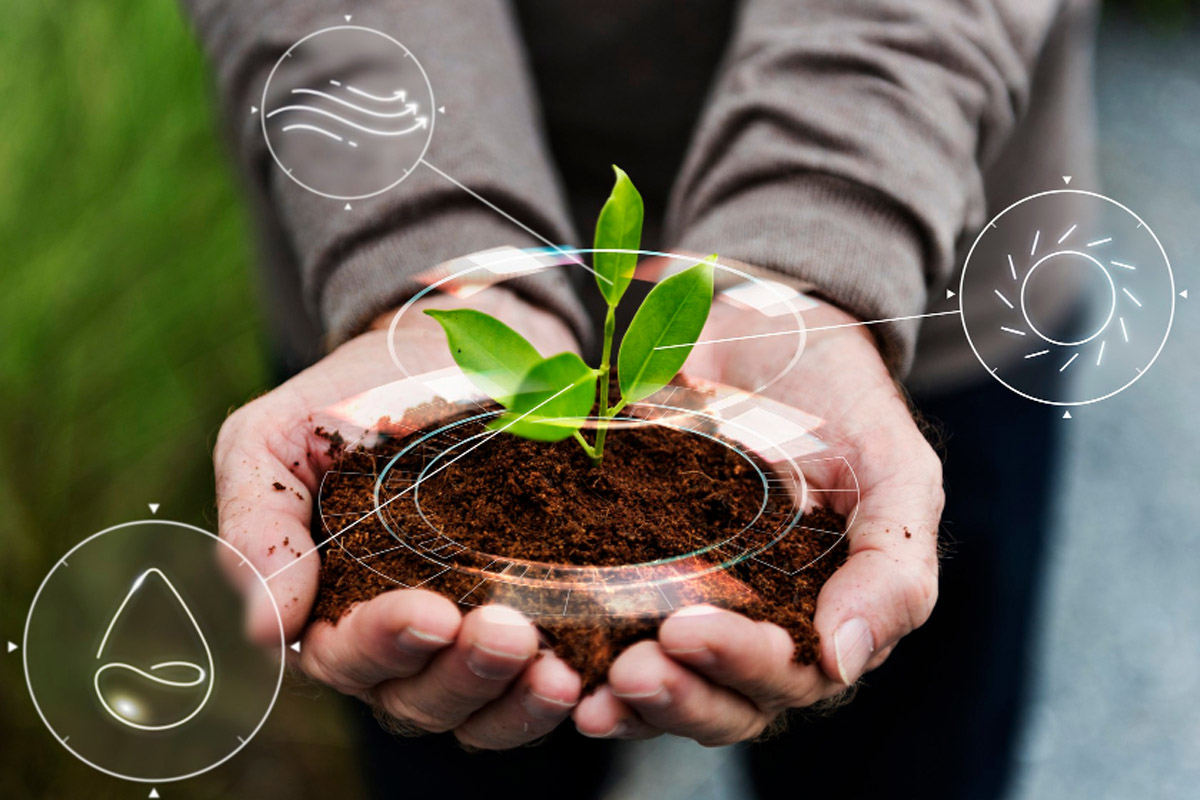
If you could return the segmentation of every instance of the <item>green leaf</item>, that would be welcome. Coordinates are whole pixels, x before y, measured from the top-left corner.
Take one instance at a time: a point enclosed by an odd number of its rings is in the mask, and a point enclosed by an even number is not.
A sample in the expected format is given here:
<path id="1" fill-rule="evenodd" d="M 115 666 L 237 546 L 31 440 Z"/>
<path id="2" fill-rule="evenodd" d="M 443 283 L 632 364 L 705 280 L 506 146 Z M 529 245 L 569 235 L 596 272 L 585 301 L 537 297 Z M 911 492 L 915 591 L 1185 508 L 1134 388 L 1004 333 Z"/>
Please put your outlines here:
<path id="1" fill-rule="evenodd" d="M 485 313 L 467 309 L 451 310 L 426 310 L 425 313 L 437 321 L 445 332 L 454 360 L 476 387 L 505 407 L 511 407 L 512 398 L 527 373 L 542 360 L 540 354 L 524 337 L 497 319 Z"/>
<path id="2" fill-rule="evenodd" d="M 581 428 L 595 403 L 597 371 L 590 368 L 577 354 L 565 352 L 540 361 L 534 365 L 521 382 L 509 411 L 492 422 L 489 427 L 494 430 L 502 430 L 526 438 L 543 441 L 558 441 L 568 437 Z"/>
<path id="3" fill-rule="evenodd" d="M 662 281 L 651 290 L 636 313 L 623 338 L 618 356 L 618 376 L 623 403 L 636 402 L 653 394 L 667 384 L 683 365 L 706 321 L 712 303 L 714 256 Z"/>
<path id="4" fill-rule="evenodd" d="M 616 180 L 611 193 L 600 213 L 595 227 L 594 246 L 595 250 L 616 249 L 636 251 L 640 248 L 644 210 L 642 197 L 624 171 L 614 165 Z M 615 307 L 631 281 L 638 259 L 637 252 L 615 253 L 595 252 L 592 257 L 599 287 L 608 304 Z"/>

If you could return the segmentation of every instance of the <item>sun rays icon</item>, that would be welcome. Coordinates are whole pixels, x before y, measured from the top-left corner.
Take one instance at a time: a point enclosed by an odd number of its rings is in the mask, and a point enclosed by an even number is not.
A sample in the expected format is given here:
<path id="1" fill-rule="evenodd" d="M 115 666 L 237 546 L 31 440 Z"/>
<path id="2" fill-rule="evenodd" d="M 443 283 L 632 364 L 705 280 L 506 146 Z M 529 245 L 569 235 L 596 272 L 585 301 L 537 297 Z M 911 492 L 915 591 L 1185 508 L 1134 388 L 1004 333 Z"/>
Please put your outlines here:
<path id="1" fill-rule="evenodd" d="M 984 227 L 968 253 L 959 286 L 960 310 L 965 334 L 976 357 L 996 380 L 1023 397 L 1052 405 L 1081 405 L 1113 396 L 1140 378 L 1156 360 L 1167 338 L 1175 311 L 1175 284 L 1163 245 L 1141 218 L 1121 203 L 1099 194 L 1077 189 L 1060 189 L 1032 195 L 1009 206 Z"/>
<path id="2" fill-rule="evenodd" d="M 1128 344 L 1130 324 L 1127 320 L 1146 308 L 1128 286 L 1122 284 L 1122 271 L 1137 271 L 1137 266 L 1123 261 L 1099 257 L 1100 250 L 1092 250 L 1112 245 L 1114 237 L 1108 236 L 1075 245 L 1086 249 L 1074 249 L 1068 241 L 1079 225 L 1071 224 L 1057 239 L 1047 253 L 1039 254 L 1041 230 L 1035 232 L 1029 253 L 1029 266 L 1023 270 L 1018 269 L 1013 254 L 1007 254 L 1007 264 L 1014 286 L 994 288 L 994 296 L 1016 317 L 1011 323 L 1000 326 L 1000 331 L 1011 336 L 1027 337 L 1036 346 L 1022 357 L 1026 360 L 1048 356 L 1057 350 L 1065 359 L 1057 369 L 1063 373 L 1083 355 L 1087 355 L 1085 363 L 1093 358 L 1096 367 L 1102 366 L 1109 339 Z M 1068 335 L 1041 328 L 1031 310 L 1038 271 L 1052 269 L 1066 261 L 1078 262 L 1073 266 L 1092 272 L 1106 290 L 1102 304 L 1107 310 L 1100 325 Z M 1114 317 L 1119 327 L 1119 336 L 1111 336 Z M 1015 292 L 1016 301 L 1009 298 Z"/>

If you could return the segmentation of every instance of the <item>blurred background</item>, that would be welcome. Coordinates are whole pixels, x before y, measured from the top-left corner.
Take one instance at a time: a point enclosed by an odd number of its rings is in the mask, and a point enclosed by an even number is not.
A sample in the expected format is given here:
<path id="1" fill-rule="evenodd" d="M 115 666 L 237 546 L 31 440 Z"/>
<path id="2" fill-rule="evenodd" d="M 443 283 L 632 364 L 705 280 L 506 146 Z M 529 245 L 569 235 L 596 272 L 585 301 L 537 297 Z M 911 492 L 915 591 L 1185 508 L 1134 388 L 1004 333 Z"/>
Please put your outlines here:
<path id="1" fill-rule="evenodd" d="M 0 639 L 19 642 L 30 600 L 44 574 L 72 545 L 102 528 L 147 515 L 146 503 L 160 503 L 162 515 L 215 530 L 210 451 L 225 413 L 270 386 L 246 213 L 221 147 L 204 63 L 173 0 L 91 3 L 44 0 L 6 4 L 0 46 L 0 376 Z M 1200 366 L 1193 354 L 1200 326 L 1200 8 L 1183 0 L 1108 3 L 1097 58 L 1103 190 L 1131 207 L 1155 229 L 1173 262 L 1178 288 L 1192 288 L 1193 299 L 1180 301 L 1171 339 L 1156 367 L 1132 390 L 1081 411 L 1070 422 L 1040 635 L 1034 702 L 1028 712 L 1013 798 L 1193 798 L 1200 781 L 1200 568 L 1200 422 L 1195 413 Z M 357 796 L 359 787 L 345 707 L 327 692 L 292 680 L 262 731 L 235 760 L 200 778 L 170 787 L 168 797 Z M 17 652 L 0 658 L 0 797 L 145 797 L 145 790 L 91 771 L 54 742 L 33 712 Z M 706 751 L 670 739 L 627 751 L 624 776 L 613 797 L 720 798 L 744 796 L 736 749 Z"/>

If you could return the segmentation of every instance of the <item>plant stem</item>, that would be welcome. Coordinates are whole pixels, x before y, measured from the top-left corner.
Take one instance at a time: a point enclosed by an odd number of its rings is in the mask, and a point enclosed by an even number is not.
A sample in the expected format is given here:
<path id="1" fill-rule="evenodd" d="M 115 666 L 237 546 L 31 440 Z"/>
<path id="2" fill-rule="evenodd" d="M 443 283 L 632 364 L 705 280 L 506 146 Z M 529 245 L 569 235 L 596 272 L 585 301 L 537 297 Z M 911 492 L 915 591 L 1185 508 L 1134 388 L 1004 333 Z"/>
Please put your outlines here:
<path id="1" fill-rule="evenodd" d="M 611 414 L 608 406 L 610 365 L 612 345 L 615 332 L 615 305 L 610 304 L 607 308 L 604 326 L 602 360 L 599 370 L 600 393 L 599 398 L 599 420 L 597 424 L 596 436 L 592 456 L 594 462 L 598 467 L 603 457 L 603 452 L 607 426 L 607 419 Z"/>
<path id="2" fill-rule="evenodd" d="M 590 459 L 592 459 L 594 463 L 598 463 L 598 457 L 595 450 L 578 431 L 574 431 L 573 436 L 583 449 Z"/>

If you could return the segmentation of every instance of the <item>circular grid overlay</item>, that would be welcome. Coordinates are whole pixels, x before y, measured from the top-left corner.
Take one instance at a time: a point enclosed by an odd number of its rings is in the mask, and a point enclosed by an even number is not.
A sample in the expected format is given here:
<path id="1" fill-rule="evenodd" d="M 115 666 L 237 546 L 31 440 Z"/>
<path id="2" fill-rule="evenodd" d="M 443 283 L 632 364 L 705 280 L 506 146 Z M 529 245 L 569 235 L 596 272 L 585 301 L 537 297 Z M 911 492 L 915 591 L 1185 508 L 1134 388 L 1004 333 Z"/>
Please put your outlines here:
<path id="1" fill-rule="evenodd" d="M 457 458 L 486 443 L 496 432 L 470 432 L 502 412 L 488 409 L 441 426 L 412 441 L 394 455 L 371 455 L 376 464 L 371 475 L 341 471 L 336 464 L 325 476 L 319 493 L 323 497 L 345 480 L 371 490 L 372 505 L 331 515 L 322 508 L 321 517 L 326 534 L 361 566 L 401 588 L 435 589 L 454 572 L 470 574 L 474 584 L 457 602 L 469 606 L 501 601 L 535 618 L 596 616 L 598 608 L 611 617 L 659 617 L 715 591 L 722 572 L 747 558 L 787 574 L 797 574 L 831 553 L 846 533 L 805 526 L 802 513 L 807 504 L 831 491 L 853 499 L 846 527 L 853 523 L 859 496 L 857 477 L 846 457 L 823 450 L 795 458 L 783 447 L 759 444 L 753 448 L 717 439 L 752 465 L 762 490 L 759 512 L 738 533 L 694 551 L 654 562 L 604 567 L 542 563 L 504 555 L 471 551 L 443 533 L 420 508 L 420 485 Z M 611 421 L 614 428 L 653 424 L 715 439 L 708 431 L 720 421 L 729 439 L 737 439 L 737 423 L 710 409 L 698 411 L 656 396 L 654 400 L 631 405 L 626 415 Z M 348 520 L 375 515 L 396 544 L 373 552 L 351 551 L 337 534 Z M 816 536 L 829 541 L 818 557 L 799 567 L 778 563 L 771 549 L 786 536 Z M 825 489 L 815 488 L 805 479 L 802 464 L 828 468 L 833 461 L 848 485 Z M 398 524 L 393 508 L 396 503 L 412 503 L 425 523 L 419 530 L 408 530 Z M 406 580 L 379 567 L 378 557 L 387 554 L 392 564 L 401 557 Z M 417 455 L 423 466 L 414 472 L 395 468 L 401 459 Z M 765 518 L 782 518 L 782 522 L 771 528 L 759 524 Z"/>

